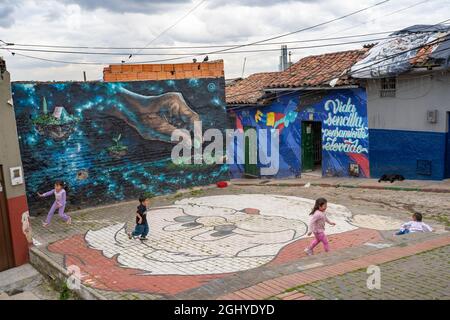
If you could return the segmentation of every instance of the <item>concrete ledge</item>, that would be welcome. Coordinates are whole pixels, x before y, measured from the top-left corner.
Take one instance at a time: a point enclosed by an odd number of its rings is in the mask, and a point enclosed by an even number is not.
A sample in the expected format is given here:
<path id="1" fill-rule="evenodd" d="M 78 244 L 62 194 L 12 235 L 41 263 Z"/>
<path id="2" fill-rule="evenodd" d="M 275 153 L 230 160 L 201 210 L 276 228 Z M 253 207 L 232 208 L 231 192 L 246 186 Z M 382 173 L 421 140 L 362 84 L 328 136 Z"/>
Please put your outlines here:
<path id="1" fill-rule="evenodd" d="M 255 180 L 250 181 L 252 182 L 233 182 L 233 185 L 240 186 L 262 186 L 293 187 L 303 187 L 308 183 L 312 186 L 321 187 L 347 188 L 355 188 L 366 189 L 383 190 L 406 191 L 426 192 L 435 193 L 450 193 L 450 188 L 428 188 L 400 186 L 384 186 L 366 185 L 362 184 L 360 185 L 356 185 L 337 183 L 327 183 L 304 182 L 305 183 L 295 182 L 290 183 L 288 182 L 272 182 L 268 183 L 254 182 Z"/>
<path id="2" fill-rule="evenodd" d="M 62 267 L 53 261 L 36 247 L 32 247 L 30 250 L 30 264 L 34 266 L 40 273 L 47 276 L 51 282 L 65 282 L 69 276 L 68 272 Z M 94 290 L 82 284 L 81 283 L 80 289 L 71 291 L 79 297 L 84 300 L 107 300 L 107 298 L 102 295 Z"/>

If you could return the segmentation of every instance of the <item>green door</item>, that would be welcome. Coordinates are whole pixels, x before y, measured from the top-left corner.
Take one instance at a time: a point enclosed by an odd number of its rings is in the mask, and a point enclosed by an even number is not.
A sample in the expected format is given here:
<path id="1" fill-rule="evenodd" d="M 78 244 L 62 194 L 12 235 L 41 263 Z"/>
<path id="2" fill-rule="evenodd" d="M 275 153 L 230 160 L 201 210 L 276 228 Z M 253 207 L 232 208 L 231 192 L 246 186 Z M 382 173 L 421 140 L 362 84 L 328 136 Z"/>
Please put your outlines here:
<path id="1" fill-rule="evenodd" d="M 255 142 L 256 146 L 252 146 L 250 142 L 250 138 L 245 135 L 244 134 L 245 140 L 245 157 L 244 172 L 246 176 L 254 177 L 258 177 L 259 175 L 259 171 L 256 163 L 250 163 L 251 156 L 251 154 L 253 159 L 257 159 L 256 154 L 257 156 L 257 143 Z M 252 130 L 256 130 L 255 128 L 251 127 L 244 127 L 244 132 L 248 132 L 246 131 L 250 129 Z"/>
<path id="2" fill-rule="evenodd" d="M 312 171 L 314 167 L 314 151 L 313 128 L 313 122 L 302 122 L 302 135 L 301 139 L 302 143 L 301 154 L 302 152 L 302 171 Z"/>

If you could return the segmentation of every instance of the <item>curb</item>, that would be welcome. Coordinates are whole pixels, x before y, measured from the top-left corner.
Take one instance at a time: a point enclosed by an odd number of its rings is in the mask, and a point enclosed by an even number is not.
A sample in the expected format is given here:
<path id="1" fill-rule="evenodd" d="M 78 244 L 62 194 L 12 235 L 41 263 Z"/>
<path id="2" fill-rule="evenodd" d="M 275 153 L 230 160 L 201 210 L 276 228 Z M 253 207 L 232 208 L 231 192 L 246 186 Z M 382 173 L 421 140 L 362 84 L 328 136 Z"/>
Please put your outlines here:
<path id="1" fill-rule="evenodd" d="M 404 191 L 428 192 L 429 193 L 450 193 L 450 189 L 421 188 L 394 186 L 382 186 L 360 185 L 337 184 L 321 183 L 310 183 L 310 186 L 321 187 L 347 188 L 371 189 L 378 190 Z M 267 183 L 263 184 L 259 183 L 243 183 L 235 182 L 234 185 L 239 186 L 266 186 L 289 187 L 303 187 L 308 183 Z"/>
<path id="2" fill-rule="evenodd" d="M 62 281 L 60 282 L 65 282 L 70 275 L 68 273 L 65 269 L 53 261 L 37 248 L 33 247 L 29 249 L 30 257 L 30 264 L 37 269 L 40 273 L 48 278 L 53 282 Z M 82 284 L 81 283 L 80 289 L 72 290 L 78 297 L 84 300 L 106 300 L 108 299 L 94 290 Z"/>

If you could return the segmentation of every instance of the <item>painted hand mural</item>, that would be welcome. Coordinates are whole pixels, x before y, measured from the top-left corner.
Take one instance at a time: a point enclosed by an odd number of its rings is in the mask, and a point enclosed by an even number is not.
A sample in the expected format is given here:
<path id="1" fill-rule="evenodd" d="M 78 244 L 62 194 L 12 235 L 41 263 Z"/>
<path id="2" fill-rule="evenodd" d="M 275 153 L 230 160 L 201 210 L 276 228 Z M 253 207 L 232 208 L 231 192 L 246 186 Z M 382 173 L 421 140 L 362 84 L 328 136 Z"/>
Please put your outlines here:
<path id="1" fill-rule="evenodd" d="M 170 92 L 155 96 L 147 96 L 136 93 L 119 86 L 118 91 L 119 96 L 124 98 L 127 103 L 128 108 L 128 112 L 122 112 L 118 109 L 114 109 L 110 112 L 116 117 L 123 120 L 137 131 L 142 138 L 150 140 L 160 140 L 170 142 L 171 133 L 176 129 L 182 129 L 193 130 L 194 121 L 200 121 L 200 116 L 188 106 L 182 94 L 178 92 Z"/>

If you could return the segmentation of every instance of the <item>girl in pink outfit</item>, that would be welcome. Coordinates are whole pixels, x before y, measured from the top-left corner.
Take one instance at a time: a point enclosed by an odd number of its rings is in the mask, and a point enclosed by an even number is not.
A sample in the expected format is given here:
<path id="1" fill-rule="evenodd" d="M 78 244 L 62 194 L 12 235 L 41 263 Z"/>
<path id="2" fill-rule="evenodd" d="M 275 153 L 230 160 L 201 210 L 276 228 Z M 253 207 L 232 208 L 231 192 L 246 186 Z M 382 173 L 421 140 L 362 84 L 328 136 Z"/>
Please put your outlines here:
<path id="1" fill-rule="evenodd" d="M 327 238 L 324 232 L 325 230 L 325 222 L 333 226 L 336 225 L 335 223 L 330 221 L 326 216 L 325 212 L 327 208 L 327 200 L 323 198 L 316 199 L 316 201 L 313 209 L 310 214 L 312 216 L 309 227 L 310 230 L 307 235 L 309 236 L 313 233 L 315 238 L 312 242 L 309 247 L 304 250 L 308 255 L 313 255 L 313 249 L 322 241 L 325 251 L 327 252 L 329 251 L 329 247 Z"/>
<path id="2" fill-rule="evenodd" d="M 59 216 L 67 223 L 70 224 L 72 219 L 64 212 L 66 204 L 66 192 L 64 189 L 65 183 L 61 181 L 57 181 L 55 184 L 55 188 L 52 190 L 43 194 L 38 193 L 38 196 L 42 198 L 50 196 L 55 194 L 55 201 L 52 206 L 43 225 L 45 228 L 49 225 L 54 214 L 57 208 Z"/>

